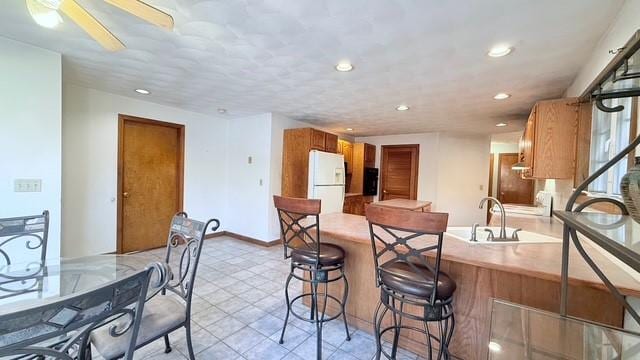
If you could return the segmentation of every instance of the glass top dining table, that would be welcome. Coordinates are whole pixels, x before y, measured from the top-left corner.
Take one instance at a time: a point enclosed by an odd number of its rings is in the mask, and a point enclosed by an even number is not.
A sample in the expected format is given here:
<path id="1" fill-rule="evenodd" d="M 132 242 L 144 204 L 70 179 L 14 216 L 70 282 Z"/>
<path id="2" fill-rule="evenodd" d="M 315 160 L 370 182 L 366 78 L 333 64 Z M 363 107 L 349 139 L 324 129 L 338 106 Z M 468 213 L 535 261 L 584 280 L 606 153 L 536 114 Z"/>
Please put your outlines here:
<path id="1" fill-rule="evenodd" d="M 170 277 L 170 268 L 162 261 L 136 255 L 97 255 L 67 259 L 49 259 L 43 264 L 39 262 L 19 263 L 0 267 L 0 316 L 15 312 L 48 304 L 64 298 L 102 287 L 114 281 L 122 279 L 144 270 L 149 267 L 153 267 L 147 298 L 151 297 L 162 289 Z"/>

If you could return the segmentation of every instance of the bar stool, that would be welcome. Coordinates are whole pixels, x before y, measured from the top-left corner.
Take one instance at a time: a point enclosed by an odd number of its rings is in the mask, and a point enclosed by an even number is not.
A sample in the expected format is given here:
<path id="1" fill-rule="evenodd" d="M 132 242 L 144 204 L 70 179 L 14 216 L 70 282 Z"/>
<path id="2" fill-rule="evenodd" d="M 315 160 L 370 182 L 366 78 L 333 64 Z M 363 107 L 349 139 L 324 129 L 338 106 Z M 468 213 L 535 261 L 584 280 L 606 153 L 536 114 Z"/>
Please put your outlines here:
<path id="1" fill-rule="evenodd" d="M 344 272 L 344 265 L 345 251 L 340 247 L 333 244 L 321 244 L 320 237 L 319 215 L 321 210 L 321 200 L 289 198 L 274 196 L 274 203 L 278 214 L 281 231 L 281 239 L 284 246 L 284 259 L 291 258 L 291 270 L 287 278 L 285 286 L 285 295 L 287 306 L 287 311 L 279 343 L 283 343 L 287 324 L 290 313 L 301 320 L 316 324 L 317 342 L 317 359 L 321 359 L 322 343 L 322 329 L 324 323 L 338 318 L 343 317 L 346 334 L 346 341 L 350 340 L 345 310 L 348 293 L 348 282 Z M 293 277 L 310 285 L 310 292 L 303 293 L 290 300 L 288 286 Z M 296 313 L 293 309 L 294 302 L 309 297 L 311 301 L 311 309 L 309 318 Z M 343 280 L 344 290 L 341 300 L 328 293 L 328 283 Z M 325 317 L 328 301 L 334 301 L 341 310 L 333 316 Z M 324 290 L 319 289 L 319 284 L 324 284 Z M 303 274 L 298 274 L 294 270 L 300 270 Z"/>
<path id="2" fill-rule="evenodd" d="M 376 359 L 380 359 L 382 354 L 388 359 L 395 359 L 401 330 L 415 331 L 424 334 L 427 340 L 429 359 L 433 358 L 433 341 L 438 343 L 437 359 L 450 359 L 448 347 L 454 330 L 455 321 L 452 300 L 457 284 L 445 273 L 440 270 L 440 265 L 443 234 L 447 229 L 448 213 L 419 212 L 381 207 L 373 205 L 365 209 L 369 226 L 375 266 L 377 286 L 381 289 L 379 303 L 374 314 L 374 320 L 377 350 Z M 382 337 L 387 333 L 394 336 L 390 355 L 382 348 Z M 381 329 L 383 320 L 389 310 L 392 315 L 392 325 Z M 403 323 L 403 319 L 411 319 L 422 324 L 422 328 Z M 437 323 L 437 335 L 430 332 L 428 323 Z M 429 262 L 427 254 L 433 259 Z"/>

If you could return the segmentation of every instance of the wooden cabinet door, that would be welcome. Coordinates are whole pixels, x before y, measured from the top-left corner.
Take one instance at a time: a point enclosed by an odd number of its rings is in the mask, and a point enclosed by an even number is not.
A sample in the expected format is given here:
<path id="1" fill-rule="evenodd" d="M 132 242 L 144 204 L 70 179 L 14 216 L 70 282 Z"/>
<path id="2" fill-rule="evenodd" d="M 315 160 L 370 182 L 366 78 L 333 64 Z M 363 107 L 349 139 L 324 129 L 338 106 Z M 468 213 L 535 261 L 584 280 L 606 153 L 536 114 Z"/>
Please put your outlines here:
<path id="1" fill-rule="evenodd" d="M 320 151 L 325 151 L 325 132 L 314 129 L 311 129 L 311 149 L 322 150 Z"/>
<path id="2" fill-rule="evenodd" d="M 338 151 L 338 139 L 337 135 L 332 134 L 328 133 L 325 133 L 325 145 L 324 147 L 326 152 L 337 153 Z"/>
<path id="3" fill-rule="evenodd" d="M 576 99 L 569 98 L 549 101 L 542 101 L 536 105 L 534 140 L 532 149 L 533 165 L 533 177 L 543 179 L 573 179 L 575 172 L 575 155 L 578 119 L 578 108 Z"/>
<path id="4" fill-rule="evenodd" d="M 365 144 L 364 153 L 364 163 L 365 167 L 375 167 L 376 149 L 377 148 L 373 145 L 369 144 Z"/>

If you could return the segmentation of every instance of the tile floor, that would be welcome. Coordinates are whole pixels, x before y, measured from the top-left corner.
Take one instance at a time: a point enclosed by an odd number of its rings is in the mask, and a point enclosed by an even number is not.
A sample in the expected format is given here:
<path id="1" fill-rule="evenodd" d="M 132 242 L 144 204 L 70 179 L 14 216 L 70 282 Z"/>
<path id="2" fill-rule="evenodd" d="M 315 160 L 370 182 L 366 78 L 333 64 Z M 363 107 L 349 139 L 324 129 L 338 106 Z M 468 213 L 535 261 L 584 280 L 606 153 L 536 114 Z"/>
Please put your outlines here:
<path id="1" fill-rule="evenodd" d="M 196 358 L 210 360 L 257 359 L 272 360 L 283 359 L 290 360 L 299 359 L 310 360 L 316 358 L 315 325 L 293 318 L 287 326 L 284 345 L 277 344 L 286 311 L 283 287 L 289 270 L 289 262 L 284 260 L 282 246 L 266 248 L 227 237 L 220 237 L 205 241 L 199 267 L 193 301 L 192 337 Z M 339 360 L 337 359 L 368 360 L 375 356 L 375 340 L 370 334 L 351 328 L 351 341 L 345 341 L 345 331 L 341 320 L 327 323 L 323 331 L 323 359 Z M 136 351 L 134 359 L 154 359 L 179 360 L 188 359 L 183 330 L 178 330 L 170 338 L 174 351 L 164 355 L 164 344 L 162 339 Z M 158 249 L 139 254 L 154 260 L 163 260 L 166 249 Z M 398 359 L 418 359 L 415 354 L 401 349 Z M 292 281 L 290 291 L 299 292 L 302 286 Z"/>

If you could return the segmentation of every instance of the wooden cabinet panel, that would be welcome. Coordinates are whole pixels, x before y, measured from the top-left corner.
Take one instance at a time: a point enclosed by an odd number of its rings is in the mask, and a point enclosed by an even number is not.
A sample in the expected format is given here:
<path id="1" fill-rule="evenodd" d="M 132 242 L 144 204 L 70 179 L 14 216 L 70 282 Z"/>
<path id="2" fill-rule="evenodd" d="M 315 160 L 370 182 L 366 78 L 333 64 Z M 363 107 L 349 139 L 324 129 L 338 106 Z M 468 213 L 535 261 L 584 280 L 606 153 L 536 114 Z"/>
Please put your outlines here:
<path id="1" fill-rule="evenodd" d="M 344 158 L 344 160 L 347 164 L 347 173 L 352 173 L 353 167 L 353 144 L 347 141 L 343 140 L 339 140 L 338 143 L 338 153 L 342 154 Z"/>
<path id="2" fill-rule="evenodd" d="M 365 167 L 375 167 L 376 153 L 376 148 L 374 145 L 368 144 L 364 144 L 364 163 Z"/>
<path id="3" fill-rule="evenodd" d="M 364 215 L 364 197 L 361 195 L 354 195 L 345 197 L 343 208 L 343 212 L 345 213 L 357 215 Z"/>
<path id="4" fill-rule="evenodd" d="M 552 101 L 546 101 L 539 103 L 536 112 L 534 149 L 533 177 L 547 179 L 573 179 L 575 172 L 575 155 L 578 119 L 578 105 L 576 99 L 561 99 Z"/>
<path id="5" fill-rule="evenodd" d="M 309 152 L 311 149 L 311 129 L 288 129 L 284 130 L 283 149 L 282 176 L 281 194 L 286 197 L 307 198 Z"/>
<path id="6" fill-rule="evenodd" d="M 528 119 L 520 146 L 521 159 L 527 168 L 522 173 L 523 178 L 552 179 L 571 179 L 575 177 L 576 159 L 576 150 L 579 106 L 576 98 L 561 99 L 537 102 Z"/>
<path id="7" fill-rule="evenodd" d="M 314 149 L 324 151 L 325 149 L 325 133 L 322 131 L 314 129 L 311 129 L 311 149 Z"/>
<path id="8" fill-rule="evenodd" d="M 325 144 L 324 149 L 326 152 L 337 153 L 338 151 L 338 139 L 337 135 L 332 134 L 328 133 L 325 133 Z"/>

